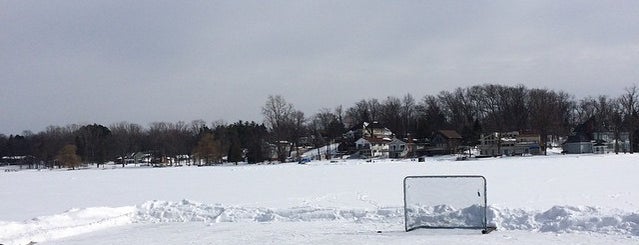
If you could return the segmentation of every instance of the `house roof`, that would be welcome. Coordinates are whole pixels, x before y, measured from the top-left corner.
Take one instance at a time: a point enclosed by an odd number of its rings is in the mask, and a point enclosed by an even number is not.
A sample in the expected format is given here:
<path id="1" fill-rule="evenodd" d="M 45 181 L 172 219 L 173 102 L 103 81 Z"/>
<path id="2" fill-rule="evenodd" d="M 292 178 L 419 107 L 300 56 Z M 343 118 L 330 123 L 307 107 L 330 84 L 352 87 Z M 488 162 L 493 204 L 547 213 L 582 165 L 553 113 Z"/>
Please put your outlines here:
<path id="1" fill-rule="evenodd" d="M 462 136 L 454 130 L 439 130 L 438 132 L 443 136 L 448 139 L 462 139 Z"/>
<path id="2" fill-rule="evenodd" d="M 402 140 L 395 138 L 394 137 L 390 143 L 391 144 L 405 144 L 407 143 Z"/>
<path id="3" fill-rule="evenodd" d="M 380 123 L 377 121 L 375 121 L 371 123 L 366 123 L 364 124 L 366 128 L 377 129 L 386 129 L 386 127 L 385 127 Z"/>
<path id="4" fill-rule="evenodd" d="M 572 143 L 585 142 L 589 142 L 591 141 L 591 137 L 584 133 L 580 133 L 578 132 L 568 137 L 565 143 Z"/>
<path id="5" fill-rule="evenodd" d="M 378 144 L 387 144 L 391 142 L 391 140 L 390 139 L 382 138 L 364 137 L 360 139 L 363 139 L 371 143 Z"/>

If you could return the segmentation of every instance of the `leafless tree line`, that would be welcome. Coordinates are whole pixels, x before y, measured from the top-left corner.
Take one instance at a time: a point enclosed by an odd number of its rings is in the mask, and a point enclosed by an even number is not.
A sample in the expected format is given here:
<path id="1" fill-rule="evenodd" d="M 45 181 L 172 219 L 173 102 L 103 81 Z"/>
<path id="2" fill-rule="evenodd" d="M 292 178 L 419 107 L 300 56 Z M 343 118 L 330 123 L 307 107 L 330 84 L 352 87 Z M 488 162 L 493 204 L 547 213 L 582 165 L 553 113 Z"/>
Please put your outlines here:
<path id="1" fill-rule="evenodd" d="M 391 130 L 400 138 L 430 138 L 436 130 L 451 129 L 458 131 L 464 137 L 466 145 L 476 145 L 482 133 L 518 131 L 539 134 L 544 142 L 549 138 L 567 136 L 579 125 L 587 121 L 592 121 L 596 131 L 616 133 L 617 137 L 621 131 L 629 132 L 634 146 L 637 140 L 639 125 L 639 89 L 635 86 L 624 89 L 621 96 L 614 98 L 603 95 L 596 97 L 588 97 L 578 100 L 566 92 L 535 88 L 531 89 L 522 85 L 512 86 L 486 84 L 463 88 L 458 88 L 452 91 L 443 91 L 435 95 L 427 95 L 418 100 L 409 93 L 401 98 L 390 96 L 382 100 L 374 98 L 361 100 L 345 110 L 341 105 L 332 110 L 325 108 L 308 118 L 280 96 L 270 96 L 263 109 L 266 124 L 275 140 L 285 140 L 298 144 L 301 135 L 311 136 L 318 146 L 337 140 L 346 130 L 360 128 L 364 122 L 378 122 Z"/>
<path id="2" fill-rule="evenodd" d="M 82 161 L 100 164 L 134 152 L 150 152 L 162 156 L 191 155 L 195 150 L 204 151 L 203 145 L 208 147 L 206 156 L 219 161 L 221 156 L 228 156 L 229 160 L 258 162 L 271 158 L 268 147 L 275 146 L 279 160 L 285 160 L 296 146 L 322 146 L 330 143 L 343 141 L 342 135 L 349 130 L 361 128 L 363 123 L 376 121 L 393 131 L 398 138 L 430 138 L 436 130 L 451 129 L 458 131 L 464 138 L 467 145 L 476 145 L 481 133 L 519 131 L 540 134 L 543 141 L 551 137 L 567 136 L 579 125 L 588 121 L 594 131 L 614 132 L 617 137 L 622 132 L 630 132 L 633 149 L 637 149 L 639 130 L 639 89 L 635 86 L 624 89 L 619 97 L 600 96 L 577 99 L 566 92 L 520 86 L 485 84 L 442 92 L 417 98 L 408 93 L 401 98 L 390 96 L 381 100 L 374 98 L 360 100 L 350 107 L 325 108 L 308 117 L 279 95 L 270 95 L 262 108 L 264 123 L 238 121 L 232 124 L 218 123 L 208 124 L 202 120 L 172 123 L 164 122 L 153 122 L 146 128 L 138 124 L 125 122 L 116 123 L 107 127 L 97 124 L 87 125 L 49 126 L 43 132 L 35 133 L 27 131 L 20 135 L 0 135 L 0 156 L 32 155 L 51 167 L 65 145 L 75 145 Z"/>

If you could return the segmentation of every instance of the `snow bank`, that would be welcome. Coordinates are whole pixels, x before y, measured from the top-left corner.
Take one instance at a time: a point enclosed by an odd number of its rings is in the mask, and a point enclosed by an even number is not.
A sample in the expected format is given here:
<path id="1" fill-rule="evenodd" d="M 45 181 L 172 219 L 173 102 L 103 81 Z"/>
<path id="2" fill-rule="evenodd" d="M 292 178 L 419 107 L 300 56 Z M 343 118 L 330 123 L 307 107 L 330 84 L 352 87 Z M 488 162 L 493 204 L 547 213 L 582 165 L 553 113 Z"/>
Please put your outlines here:
<path id="1" fill-rule="evenodd" d="M 625 213 L 621 211 L 605 211 L 598 208 L 589 207 L 559 206 L 555 206 L 543 212 L 533 211 L 526 211 L 519 209 L 506 209 L 490 208 L 488 216 L 490 220 L 500 228 L 510 230 L 529 230 L 543 232 L 555 232 L 559 233 L 582 232 L 594 232 L 608 234 L 615 234 L 639 236 L 639 213 Z"/>
<path id="2" fill-rule="evenodd" d="M 194 202 L 187 200 L 183 200 L 179 202 L 150 201 L 138 206 L 132 221 L 138 223 L 189 222 L 205 222 L 209 223 L 230 222 L 294 222 L 339 221 L 393 223 L 404 224 L 404 209 L 396 207 L 385 207 L 370 209 L 350 209 L 311 207 L 297 207 L 285 209 L 254 208 L 246 207 L 225 207 L 219 204 L 211 205 Z M 497 226 L 498 229 L 564 233 L 579 232 L 590 232 L 639 236 L 639 213 L 626 213 L 622 211 L 608 211 L 593 207 L 556 206 L 546 211 L 529 211 L 521 209 L 503 209 L 495 207 L 488 207 L 488 223 Z M 449 207 L 433 207 L 428 209 L 429 214 L 445 222 L 467 219 L 473 222 L 478 219 L 478 207 L 470 207 L 456 210 Z"/>
<path id="3" fill-rule="evenodd" d="M 35 218 L 22 222 L 4 222 L 0 221 L 0 244 L 27 244 L 31 242 L 39 242 L 58 239 L 99 230 L 106 228 L 131 224 L 135 207 L 121 207 L 117 208 L 101 207 L 93 207 L 95 208 L 77 209 L 73 209 L 57 215 L 45 216 Z"/>
<path id="4" fill-rule="evenodd" d="M 100 207 L 81 209 L 75 209 L 56 215 L 40 217 L 23 222 L 0 222 L 0 244 L 26 244 L 30 242 L 41 242 L 95 231 L 106 228 L 138 223 L 204 222 L 211 224 L 223 222 L 288 222 L 343 221 L 359 223 L 393 223 L 403 228 L 404 216 L 404 209 L 399 207 L 385 207 L 369 209 L 352 209 L 309 207 L 298 207 L 283 209 L 240 207 L 226 207 L 220 204 L 204 204 L 186 200 L 177 202 L 163 201 L 149 201 L 140 205 L 115 208 Z M 488 222 L 503 230 L 522 230 L 538 232 L 554 232 L 559 233 L 588 232 L 621 235 L 639 236 L 639 213 L 625 213 L 621 211 L 608 211 L 590 207 L 556 206 L 544 211 L 531 211 L 519 209 L 504 209 L 491 206 L 488 211 Z M 477 208 L 467 208 L 455 210 L 450 207 L 434 207 L 421 210 L 443 221 L 450 220 L 458 220 L 462 217 L 476 217 Z M 425 219 L 431 223 L 435 220 Z"/>
<path id="5" fill-rule="evenodd" d="M 200 221 L 212 223 L 223 222 L 297 222 L 330 221 L 378 222 L 401 221 L 399 218 L 403 218 L 403 209 L 393 208 L 382 208 L 369 210 L 355 209 L 322 208 L 316 207 L 297 207 L 285 209 L 254 208 L 246 207 L 224 207 L 220 204 L 212 205 L 203 204 L 186 200 L 178 202 L 156 201 L 150 201 L 138 206 L 135 218 L 135 222 L 144 223 L 149 222 L 153 223 L 172 222 L 189 222 Z"/>
<path id="6" fill-rule="evenodd" d="M 465 208 L 457 209 L 449 205 L 425 206 L 412 205 L 407 208 L 406 215 L 407 228 L 424 227 L 482 227 L 484 223 L 484 210 L 483 206 L 477 205 L 473 205 Z"/>

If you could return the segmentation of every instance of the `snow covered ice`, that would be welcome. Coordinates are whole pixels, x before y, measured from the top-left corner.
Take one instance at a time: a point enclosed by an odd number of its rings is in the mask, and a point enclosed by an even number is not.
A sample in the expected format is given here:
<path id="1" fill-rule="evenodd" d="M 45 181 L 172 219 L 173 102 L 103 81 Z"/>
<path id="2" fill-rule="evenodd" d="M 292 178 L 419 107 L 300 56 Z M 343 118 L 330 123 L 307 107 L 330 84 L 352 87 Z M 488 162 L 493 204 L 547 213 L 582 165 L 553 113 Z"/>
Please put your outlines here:
<path id="1" fill-rule="evenodd" d="M 190 243 L 199 244 L 401 244 L 424 243 L 451 244 L 562 244 L 569 243 L 604 244 L 639 244 L 639 195 L 636 191 L 639 181 L 633 174 L 639 172 L 639 154 L 621 155 L 563 155 L 483 159 L 470 161 L 452 161 L 446 158 L 428 158 L 426 162 L 378 160 L 374 162 L 359 161 L 313 162 L 304 165 L 296 164 L 163 168 L 117 168 L 78 170 L 27 170 L 15 172 L 0 172 L 0 244 L 25 244 L 32 242 L 47 244 L 115 244 L 133 241 L 145 244 L 163 243 L 176 244 Z M 426 231 L 404 232 L 402 180 L 407 175 L 462 175 L 484 175 L 488 182 L 488 222 L 497 226 L 499 230 L 488 235 L 480 235 L 478 231 Z M 443 215 L 472 215 L 473 209 L 430 208 L 429 211 L 441 210 Z"/>

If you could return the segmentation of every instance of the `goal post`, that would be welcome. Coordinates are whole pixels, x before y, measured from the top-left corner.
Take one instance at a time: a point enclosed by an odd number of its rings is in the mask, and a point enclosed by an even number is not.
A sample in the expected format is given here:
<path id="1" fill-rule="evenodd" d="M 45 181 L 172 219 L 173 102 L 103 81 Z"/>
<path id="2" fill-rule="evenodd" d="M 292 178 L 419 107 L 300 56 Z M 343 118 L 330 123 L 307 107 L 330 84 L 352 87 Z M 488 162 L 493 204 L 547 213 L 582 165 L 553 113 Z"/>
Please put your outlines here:
<path id="1" fill-rule="evenodd" d="M 449 176 L 409 176 L 404 178 L 404 200 L 405 230 L 410 231 L 421 228 L 434 229 L 481 229 L 484 234 L 494 230 L 494 227 L 488 227 L 487 222 L 487 204 L 486 181 L 485 177 L 476 175 L 453 175 Z"/>

